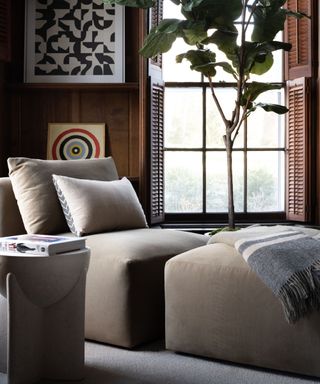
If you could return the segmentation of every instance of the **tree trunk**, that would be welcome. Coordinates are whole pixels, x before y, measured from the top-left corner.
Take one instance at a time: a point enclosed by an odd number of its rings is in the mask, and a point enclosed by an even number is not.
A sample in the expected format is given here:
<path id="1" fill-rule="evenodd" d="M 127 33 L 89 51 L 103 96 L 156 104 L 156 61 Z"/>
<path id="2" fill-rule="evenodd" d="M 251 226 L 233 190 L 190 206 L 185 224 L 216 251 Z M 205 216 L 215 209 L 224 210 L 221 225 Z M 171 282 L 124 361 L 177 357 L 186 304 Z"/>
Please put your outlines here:
<path id="1" fill-rule="evenodd" d="M 231 136 L 227 134 L 225 137 L 225 141 L 227 157 L 227 166 L 228 188 L 228 224 L 229 228 L 233 229 L 235 228 L 234 207 L 233 183 L 232 157 L 232 143 Z"/>

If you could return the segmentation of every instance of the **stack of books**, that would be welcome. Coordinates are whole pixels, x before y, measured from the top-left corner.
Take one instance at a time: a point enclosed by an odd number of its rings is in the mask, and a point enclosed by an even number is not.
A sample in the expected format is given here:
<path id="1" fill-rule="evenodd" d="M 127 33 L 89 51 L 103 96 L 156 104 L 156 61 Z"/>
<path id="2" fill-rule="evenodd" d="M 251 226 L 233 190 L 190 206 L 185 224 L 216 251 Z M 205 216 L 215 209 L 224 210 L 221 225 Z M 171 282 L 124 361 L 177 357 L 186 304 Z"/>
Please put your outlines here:
<path id="1" fill-rule="evenodd" d="M 50 256 L 83 249 L 85 248 L 85 238 L 81 238 L 57 236 L 34 234 L 27 234 L 25 235 L 21 235 L 5 237 L 0 238 L 0 255 L 19 256 L 27 255 L 38 256 Z"/>

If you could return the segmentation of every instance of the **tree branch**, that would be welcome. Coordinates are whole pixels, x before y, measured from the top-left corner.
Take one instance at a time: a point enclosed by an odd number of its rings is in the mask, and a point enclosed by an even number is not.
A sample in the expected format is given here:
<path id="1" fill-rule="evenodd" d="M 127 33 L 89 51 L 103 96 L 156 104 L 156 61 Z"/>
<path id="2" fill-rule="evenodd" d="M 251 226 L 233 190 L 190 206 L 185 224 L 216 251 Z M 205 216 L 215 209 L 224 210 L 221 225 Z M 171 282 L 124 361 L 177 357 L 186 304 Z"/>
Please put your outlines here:
<path id="1" fill-rule="evenodd" d="M 212 96 L 220 114 L 224 123 L 226 127 L 226 128 L 230 126 L 230 121 L 226 119 L 225 115 L 223 111 L 220 103 L 215 93 L 214 88 L 212 81 L 211 76 L 208 76 L 209 83 L 211 91 Z"/>
<path id="2" fill-rule="evenodd" d="M 249 0 L 244 0 L 242 14 L 241 41 L 239 63 L 239 78 L 237 86 L 238 89 L 237 98 L 235 109 L 232 116 L 232 120 L 230 128 L 230 135 L 237 127 L 239 122 L 240 116 L 240 104 L 242 93 L 246 80 L 244 73 L 244 53 L 246 29 L 245 27 L 246 9 Z"/>
<path id="3" fill-rule="evenodd" d="M 251 19 L 253 16 L 255 10 L 256 4 L 258 1 L 259 0 L 255 0 L 251 7 L 251 9 L 252 9 L 248 20 L 245 27 L 245 32 L 246 32 L 248 27 L 250 24 Z"/>

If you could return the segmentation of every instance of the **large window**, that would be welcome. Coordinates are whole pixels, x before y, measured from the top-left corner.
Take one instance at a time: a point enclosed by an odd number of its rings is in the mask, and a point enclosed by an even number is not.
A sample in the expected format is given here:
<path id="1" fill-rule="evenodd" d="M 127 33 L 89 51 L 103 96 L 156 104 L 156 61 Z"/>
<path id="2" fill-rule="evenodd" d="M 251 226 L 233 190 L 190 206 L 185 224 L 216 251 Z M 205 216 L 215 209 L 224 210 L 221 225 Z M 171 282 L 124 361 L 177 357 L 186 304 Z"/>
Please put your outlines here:
<path id="1" fill-rule="evenodd" d="M 200 73 L 190 70 L 188 62 L 175 64 L 175 56 L 190 49 L 181 39 L 174 44 L 172 51 L 163 56 L 163 73 L 165 84 L 164 152 L 165 156 L 165 213 L 170 214 L 217 214 L 227 212 L 227 177 L 226 154 L 223 139 L 224 125 L 212 99 L 209 85 Z M 284 117 L 276 114 L 262 111 L 255 111 L 244 124 L 235 142 L 233 156 L 235 203 L 236 212 L 247 214 L 257 212 L 284 212 L 285 189 L 285 168 Z M 279 50 L 274 56 L 274 66 L 263 76 L 252 76 L 252 80 L 275 82 L 283 86 L 281 90 L 270 91 L 262 95 L 261 100 L 272 103 L 284 104 L 283 62 L 282 54 Z M 222 71 L 215 79 L 217 88 L 217 95 L 227 115 L 233 110 L 235 94 L 233 78 Z M 164 18 L 181 17 L 178 7 L 171 2 L 164 2 Z"/>

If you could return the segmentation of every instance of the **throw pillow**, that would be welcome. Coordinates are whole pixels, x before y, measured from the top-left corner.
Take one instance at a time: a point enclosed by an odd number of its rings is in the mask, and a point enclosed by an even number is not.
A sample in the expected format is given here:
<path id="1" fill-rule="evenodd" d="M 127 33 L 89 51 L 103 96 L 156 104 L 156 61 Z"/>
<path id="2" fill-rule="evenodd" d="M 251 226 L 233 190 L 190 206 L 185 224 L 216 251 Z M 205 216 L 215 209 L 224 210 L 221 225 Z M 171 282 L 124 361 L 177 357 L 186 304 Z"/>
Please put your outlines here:
<path id="1" fill-rule="evenodd" d="M 99 180 L 114 180 L 118 179 L 118 174 L 113 160 L 110 156 L 109 158 L 78 160 L 44 160 L 24 158 L 8 158 L 9 175 L 25 228 L 28 233 L 51 234 L 55 234 L 68 231 L 68 227 L 58 199 L 52 179 L 52 174 L 57 174 L 80 178 Z"/>
<path id="2" fill-rule="evenodd" d="M 78 179 L 57 175 L 53 175 L 53 179 L 62 208 L 71 231 L 78 236 L 114 230 L 121 230 L 147 227 L 145 216 L 143 210 L 136 194 L 129 180 L 125 178 L 114 181 L 98 181 Z"/>

